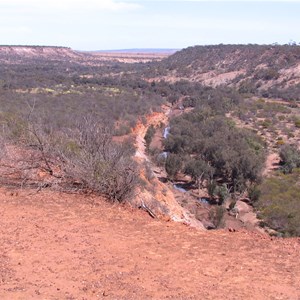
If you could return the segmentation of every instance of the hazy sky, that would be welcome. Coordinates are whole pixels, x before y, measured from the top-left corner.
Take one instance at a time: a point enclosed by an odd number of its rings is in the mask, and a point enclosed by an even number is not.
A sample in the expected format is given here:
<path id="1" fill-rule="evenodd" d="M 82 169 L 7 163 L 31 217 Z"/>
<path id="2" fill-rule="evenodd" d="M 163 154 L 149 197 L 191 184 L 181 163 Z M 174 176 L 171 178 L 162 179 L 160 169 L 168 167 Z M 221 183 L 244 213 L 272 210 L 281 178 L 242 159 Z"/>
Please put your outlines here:
<path id="1" fill-rule="evenodd" d="M 284 44 L 293 41 L 300 43 L 300 0 L 279 0 L 275 1 L 243 0 L 228 1 L 222 0 L 168 0 L 164 1 L 156 0 L 47 0 L 0 0 L 0 44 L 27 45 L 55 45 L 68 46 L 74 49 L 85 50 L 144 48 L 181 48 L 194 45 L 241 43 L 250 43 L 267 44 L 276 42 Z"/>

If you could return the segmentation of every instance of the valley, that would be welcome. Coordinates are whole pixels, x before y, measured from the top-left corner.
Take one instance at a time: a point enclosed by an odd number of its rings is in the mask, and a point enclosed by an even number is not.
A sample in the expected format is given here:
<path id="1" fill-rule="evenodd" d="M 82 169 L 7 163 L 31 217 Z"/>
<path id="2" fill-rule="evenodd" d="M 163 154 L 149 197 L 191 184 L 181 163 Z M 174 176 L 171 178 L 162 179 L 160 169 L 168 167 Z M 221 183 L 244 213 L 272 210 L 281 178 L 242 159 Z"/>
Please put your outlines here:
<path id="1" fill-rule="evenodd" d="M 66 47 L 22 46 L 0 46 L 0 208 L 1 219 L 0 294 L 1 299 L 148 299 L 299 299 L 300 293 L 299 254 L 300 238 L 300 87 L 299 83 L 300 45 L 216 45 L 191 47 L 175 52 L 79 52 Z"/>

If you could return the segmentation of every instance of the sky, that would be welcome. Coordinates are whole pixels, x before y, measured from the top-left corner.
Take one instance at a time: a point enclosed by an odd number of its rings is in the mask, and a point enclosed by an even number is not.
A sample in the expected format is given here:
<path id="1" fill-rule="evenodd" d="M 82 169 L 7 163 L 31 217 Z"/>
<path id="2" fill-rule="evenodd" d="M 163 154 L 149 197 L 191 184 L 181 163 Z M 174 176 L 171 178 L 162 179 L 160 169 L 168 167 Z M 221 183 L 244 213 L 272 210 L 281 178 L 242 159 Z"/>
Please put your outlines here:
<path id="1" fill-rule="evenodd" d="M 0 45 L 35 45 L 66 46 L 76 50 L 103 50 L 145 48 L 167 48 L 178 49 L 196 45 L 223 44 L 270 44 L 274 43 L 285 44 L 293 42 L 300 43 L 300 0 L 231 0 L 164 0 L 65 0 L 0 0 Z"/>

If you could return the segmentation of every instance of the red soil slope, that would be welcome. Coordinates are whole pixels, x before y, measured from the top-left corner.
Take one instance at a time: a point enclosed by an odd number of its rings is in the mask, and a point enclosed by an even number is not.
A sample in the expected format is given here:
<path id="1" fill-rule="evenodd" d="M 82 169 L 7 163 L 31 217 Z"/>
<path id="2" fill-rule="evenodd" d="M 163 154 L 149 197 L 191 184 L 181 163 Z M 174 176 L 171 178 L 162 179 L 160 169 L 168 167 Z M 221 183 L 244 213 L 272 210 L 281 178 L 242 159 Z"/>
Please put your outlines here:
<path id="1" fill-rule="evenodd" d="M 300 244 L 298 239 L 283 240 L 270 238 L 245 232 L 205 231 L 198 231 L 182 224 L 153 220 L 144 212 L 109 204 L 98 198 L 87 196 L 61 194 L 47 191 L 36 193 L 29 191 L 21 191 L 16 194 L 0 189 L 0 300 L 23 299 L 145 299 L 300 299 Z"/>

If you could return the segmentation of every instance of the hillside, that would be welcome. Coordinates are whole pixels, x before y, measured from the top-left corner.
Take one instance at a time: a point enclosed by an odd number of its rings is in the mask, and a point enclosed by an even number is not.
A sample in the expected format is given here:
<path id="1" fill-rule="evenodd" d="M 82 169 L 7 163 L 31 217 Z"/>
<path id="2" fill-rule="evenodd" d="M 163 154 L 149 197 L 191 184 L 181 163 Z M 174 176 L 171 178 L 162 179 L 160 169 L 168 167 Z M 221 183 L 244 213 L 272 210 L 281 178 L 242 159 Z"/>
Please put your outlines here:
<path id="1" fill-rule="evenodd" d="M 153 76 L 171 82 L 175 82 L 181 80 L 187 80 L 204 84 L 210 86 L 227 85 L 237 87 L 242 93 L 253 93 L 258 92 L 272 95 L 273 97 L 298 98 L 298 92 L 300 88 L 300 46 L 294 45 L 213 45 L 211 46 L 196 46 L 187 48 L 177 52 L 164 60 L 163 62 L 153 68 L 149 76 Z"/>
<path id="2" fill-rule="evenodd" d="M 38 193 L 26 190 L 12 191 L 0 189 L 0 251 L 0 296 L 1 300 L 22 299 L 113 299 L 250 299 L 260 300 L 273 299 L 300 299 L 299 239 L 273 239 L 244 231 L 240 232 L 217 231 L 213 232 L 197 231 L 181 224 L 163 222 L 151 219 L 146 213 L 108 204 L 98 197 L 64 194 L 45 191 Z"/>

